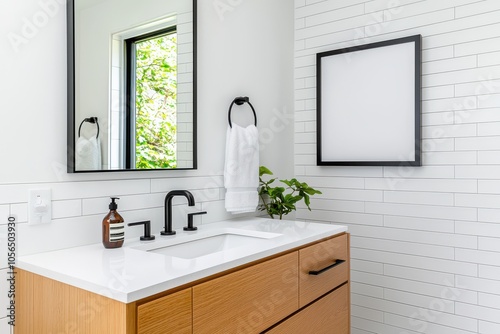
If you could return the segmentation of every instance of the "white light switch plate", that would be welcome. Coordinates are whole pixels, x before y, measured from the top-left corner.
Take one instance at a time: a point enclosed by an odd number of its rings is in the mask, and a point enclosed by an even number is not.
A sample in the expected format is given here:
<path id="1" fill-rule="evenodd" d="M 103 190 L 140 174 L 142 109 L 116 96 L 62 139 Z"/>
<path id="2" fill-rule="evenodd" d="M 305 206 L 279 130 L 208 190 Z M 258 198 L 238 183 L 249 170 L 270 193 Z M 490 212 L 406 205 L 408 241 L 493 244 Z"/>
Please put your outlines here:
<path id="1" fill-rule="evenodd" d="M 52 218 L 51 195 L 51 189 L 31 189 L 29 195 L 29 201 L 28 205 L 29 215 L 29 224 L 37 224 L 50 223 Z"/>

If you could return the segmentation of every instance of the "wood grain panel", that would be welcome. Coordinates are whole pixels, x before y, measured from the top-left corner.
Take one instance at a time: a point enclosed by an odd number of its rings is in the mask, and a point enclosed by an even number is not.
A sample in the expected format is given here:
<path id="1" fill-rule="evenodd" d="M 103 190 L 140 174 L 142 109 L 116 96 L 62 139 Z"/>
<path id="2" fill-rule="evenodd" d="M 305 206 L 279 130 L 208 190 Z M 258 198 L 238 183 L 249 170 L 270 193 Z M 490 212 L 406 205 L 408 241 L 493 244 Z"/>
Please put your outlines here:
<path id="1" fill-rule="evenodd" d="M 348 302 L 349 288 L 347 284 L 330 293 L 286 320 L 266 333 L 269 334 L 302 334 L 306 333 L 323 334 L 350 334 L 349 321 L 349 306 Z"/>
<path id="2" fill-rule="evenodd" d="M 35 312 L 29 313 L 29 307 L 19 305 L 19 319 L 31 319 L 29 326 L 20 327 L 15 329 L 15 334 L 34 334 L 73 333 L 77 334 L 98 333 L 119 333 L 130 334 L 135 333 L 135 304 L 133 303 L 127 305 L 106 297 L 89 292 L 54 280 L 30 273 L 24 272 L 18 279 L 22 288 L 19 292 L 22 297 L 25 291 L 30 291 L 29 287 L 25 290 L 25 284 L 31 284 L 31 295 L 19 300 L 19 304 L 30 304 Z"/>
<path id="3" fill-rule="evenodd" d="M 299 306 L 303 307 L 329 291 L 349 280 L 349 255 L 347 245 L 348 238 L 347 233 L 339 236 L 299 250 L 300 265 L 299 274 L 300 283 Z M 315 271 L 325 268 L 334 263 L 338 259 L 347 261 L 335 267 L 316 276 L 309 275 L 309 271 Z"/>
<path id="4" fill-rule="evenodd" d="M 298 253 L 294 252 L 239 271 L 193 287 L 193 332 L 197 334 L 204 333 L 258 333 L 284 318 L 298 309 Z"/>
<path id="5" fill-rule="evenodd" d="M 33 322 L 34 307 L 32 298 L 33 290 L 33 280 L 32 274 L 20 269 L 16 269 L 16 294 L 15 298 L 16 306 L 16 325 L 14 328 L 14 333 L 19 334 L 30 333 L 34 333 Z"/>
<path id="6" fill-rule="evenodd" d="M 137 309 L 138 334 L 165 334 L 169 333 L 182 334 L 188 334 L 192 333 L 192 301 L 191 288 L 178 292 L 141 305 Z"/>

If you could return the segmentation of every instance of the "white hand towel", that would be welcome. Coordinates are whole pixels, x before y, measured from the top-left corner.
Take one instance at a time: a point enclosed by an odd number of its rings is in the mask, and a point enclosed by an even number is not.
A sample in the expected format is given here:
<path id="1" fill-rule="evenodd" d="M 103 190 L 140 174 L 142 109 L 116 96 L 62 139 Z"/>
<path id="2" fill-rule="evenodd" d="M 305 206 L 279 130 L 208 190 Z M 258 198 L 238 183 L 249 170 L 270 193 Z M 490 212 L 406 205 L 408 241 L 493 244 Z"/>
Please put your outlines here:
<path id="1" fill-rule="evenodd" d="M 75 147 L 75 153 L 76 171 L 93 170 L 101 170 L 101 150 L 100 139 L 93 136 L 89 139 L 82 136 L 78 138 Z"/>
<path id="2" fill-rule="evenodd" d="M 257 208 L 259 200 L 258 196 L 259 176 L 259 146 L 258 129 L 254 124 L 244 128 L 233 123 L 232 128 L 228 126 L 226 141 L 226 149 L 224 173 L 224 184 L 226 189 L 225 206 L 228 212 L 235 213 L 254 212 Z"/>

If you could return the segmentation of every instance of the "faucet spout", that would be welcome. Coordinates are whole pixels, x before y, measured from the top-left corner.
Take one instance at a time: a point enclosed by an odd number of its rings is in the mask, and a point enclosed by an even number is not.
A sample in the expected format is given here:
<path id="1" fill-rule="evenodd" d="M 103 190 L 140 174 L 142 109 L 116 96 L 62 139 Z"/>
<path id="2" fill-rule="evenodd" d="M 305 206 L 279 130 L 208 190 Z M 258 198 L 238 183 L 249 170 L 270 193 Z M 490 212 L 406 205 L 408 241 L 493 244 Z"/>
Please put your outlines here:
<path id="1" fill-rule="evenodd" d="M 180 196 L 185 196 L 188 201 L 189 206 L 195 206 L 195 201 L 194 197 L 190 191 L 184 190 L 173 190 L 168 193 L 165 198 L 165 202 L 164 206 L 165 210 L 165 223 L 164 230 L 159 234 L 164 235 L 175 235 L 176 233 L 172 228 L 172 201 L 173 197 Z"/>

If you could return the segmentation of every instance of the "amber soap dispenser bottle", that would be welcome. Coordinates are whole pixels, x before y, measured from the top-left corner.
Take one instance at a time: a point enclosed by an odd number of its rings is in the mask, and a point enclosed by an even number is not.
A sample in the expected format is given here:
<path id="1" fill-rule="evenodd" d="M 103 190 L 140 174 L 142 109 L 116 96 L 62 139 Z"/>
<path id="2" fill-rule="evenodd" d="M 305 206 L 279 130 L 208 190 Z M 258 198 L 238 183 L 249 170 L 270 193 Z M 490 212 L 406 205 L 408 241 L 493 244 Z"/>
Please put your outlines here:
<path id="1" fill-rule="evenodd" d="M 104 218 L 102 222 L 102 233 L 103 239 L 102 241 L 105 248 L 118 248 L 122 246 L 124 241 L 124 233 L 125 227 L 124 220 L 120 214 L 116 211 L 117 205 L 115 201 L 120 198 L 115 197 L 111 197 L 111 202 L 109 206 L 110 211 Z"/>

